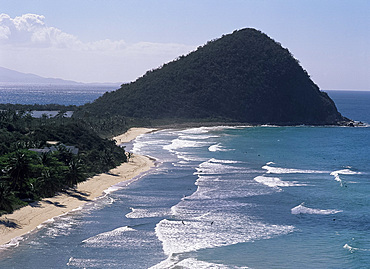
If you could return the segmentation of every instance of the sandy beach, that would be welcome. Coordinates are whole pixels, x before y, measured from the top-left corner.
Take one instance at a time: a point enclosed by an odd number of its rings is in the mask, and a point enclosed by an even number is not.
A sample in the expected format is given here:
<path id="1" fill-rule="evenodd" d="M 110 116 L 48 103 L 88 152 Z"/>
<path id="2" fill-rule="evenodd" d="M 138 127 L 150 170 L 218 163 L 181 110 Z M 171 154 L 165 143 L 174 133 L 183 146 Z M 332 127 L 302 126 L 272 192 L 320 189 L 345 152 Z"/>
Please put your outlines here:
<path id="1" fill-rule="evenodd" d="M 69 212 L 84 205 L 86 203 L 95 199 L 103 195 L 104 190 L 106 190 L 111 186 L 123 181 L 131 179 L 147 171 L 154 166 L 154 161 L 145 156 L 137 155 L 133 154 L 128 162 L 122 164 L 106 173 L 100 174 L 78 184 L 76 190 L 71 190 L 66 193 L 63 193 L 51 198 L 47 198 L 17 210 L 11 214 L 4 215 L 0 217 L 0 245 L 4 245 L 14 239 L 34 230 L 42 223 L 52 218 Z M 153 129 L 143 128 L 132 128 L 125 133 L 113 138 L 117 144 L 127 143 L 140 135 L 153 131 Z"/>

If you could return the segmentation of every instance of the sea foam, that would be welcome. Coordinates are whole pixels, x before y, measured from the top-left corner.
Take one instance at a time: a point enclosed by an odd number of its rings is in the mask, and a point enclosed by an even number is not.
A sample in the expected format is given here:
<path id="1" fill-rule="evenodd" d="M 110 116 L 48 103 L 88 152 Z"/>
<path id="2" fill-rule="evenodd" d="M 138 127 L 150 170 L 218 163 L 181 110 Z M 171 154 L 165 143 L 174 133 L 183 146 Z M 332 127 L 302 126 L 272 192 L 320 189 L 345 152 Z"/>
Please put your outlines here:
<path id="1" fill-rule="evenodd" d="M 284 187 L 303 186 L 307 186 L 307 184 L 300 183 L 296 181 L 282 181 L 280 178 L 274 177 L 258 176 L 254 178 L 255 181 L 263 184 L 270 187 L 280 189 L 279 187 Z"/>
<path id="2" fill-rule="evenodd" d="M 225 264 L 214 263 L 203 261 L 198 260 L 194 258 L 188 258 L 182 259 L 181 260 L 180 255 L 175 255 L 171 256 L 167 259 L 156 265 L 149 268 L 150 269 L 161 269 L 166 268 L 170 269 L 181 268 L 187 268 L 208 269 L 246 269 L 249 267 L 242 267 L 223 265 Z"/>
<path id="3" fill-rule="evenodd" d="M 234 149 L 227 149 L 223 147 L 219 142 L 218 144 L 216 144 L 209 146 L 208 150 L 211 152 L 224 151 L 230 151 Z"/>
<path id="4" fill-rule="evenodd" d="M 334 214 L 342 212 L 342 210 L 326 209 L 319 209 L 309 208 L 304 206 L 304 203 L 301 203 L 301 204 L 291 209 L 291 213 L 296 215 L 297 214 L 310 214 L 327 215 Z"/>
<path id="5" fill-rule="evenodd" d="M 347 168 L 348 169 L 344 169 L 331 172 L 330 175 L 334 176 L 334 179 L 339 182 L 340 182 L 341 186 L 345 186 L 343 184 L 343 182 L 339 175 L 354 175 L 361 174 L 361 172 L 355 172 Z"/>
<path id="6" fill-rule="evenodd" d="M 162 208 L 148 208 L 144 209 L 140 208 L 131 208 L 132 212 L 125 214 L 126 218 L 136 219 L 141 218 L 147 218 L 162 217 L 167 215 L 171 213 L 171 211 L 170 209 Z"/>
<path id="7" fill-rule="evenodd" d="M 313 170 L 307 169 L 302 169 L 286 168 L 269 166 L 276 163 L 270 162 L 269 162 L 261 168 L 267 170 L 267 173 L 276 174 L 313 174 L 328 173 L 328 171 Z"/>
<path id="8" fill-rule="evenodd" d="M 130 227 L 126 226 L 123 227 L 120 227 L 110 231 L 104 232 L 89 238 L 82 241 L 85 247 L 98 247 L 98 248 L 102 247 L 119 248 L 123 245 L 128 244 L 132 244 L 135 240 L 131 237 L 124 234 L 129 233 L 136 232 L 136 230 Z"/>
<path id="9" fill-rule="evenodd" d="M 270 225 L 251 219 L 244 215 L 240 214 L 222 212 L 218 212 L 207 216 L 203 220 L 202 218 L 187 220 L 169 220 L 165 219 L 159 222 L 155 229 L 157 237 L 162 243 L 165 254 L 169 256 L 175 253 L 182 253 L 195 251 L 206 248 L 213 248 L 222 246 L 226 246 L 258 239 L 266 239 L 275 236 L 292 232 L 295 227 L 286 225 Z"/>
<path id="10" fill-rule="evenodd" d="M 204 146 L 209 145 L 209 142 L 203 142 L 192 140 L 186 140 L 177 138 L 171 141 L 171 144 L 163 146 L 163 149 L 167 150 L 171 152 L 183 148 L 193 148 L 200 147 Z"/>

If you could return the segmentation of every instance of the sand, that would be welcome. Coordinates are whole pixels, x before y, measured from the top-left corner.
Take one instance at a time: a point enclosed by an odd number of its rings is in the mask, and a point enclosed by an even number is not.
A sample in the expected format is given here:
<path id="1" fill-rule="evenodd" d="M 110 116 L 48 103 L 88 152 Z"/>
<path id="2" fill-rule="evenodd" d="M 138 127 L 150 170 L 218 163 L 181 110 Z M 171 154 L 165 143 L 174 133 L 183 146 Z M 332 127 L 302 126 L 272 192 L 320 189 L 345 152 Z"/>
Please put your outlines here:
<path id="1" fill-rule="evenodd" d="M 113 139 L 117 141 L 115 142 L 119 145 L 122 143 L 126 143 L 134 139 L 138 136 L 143 134 L 152 132 L 156 130 L 157 129 L 143 128 L 132 128 L 125 132 L 125 133 L 115 137 Z"/>
<path id="2" fill-rule="evenodd" d="M 7 214 L 0 217 L 0 245 L 3 245 L 11 241 L 36 229 L 39 225 L 48 220 L 67 213 L 82 206 L 86 203 L 95 199 L 103 195 L 105 190 L 116 184 L 133 178 L 147 171 L 154 166 L 153 160 L 145 156 L 133 154 L 128 162 L 122 164 L 106 173 L 100 174 L 78 184 L 76 190 L 71 190 L 66 193 L 62 193 L 52 198 L 46 198 L 38 202 L 33 203 L 16 211 L 11 214 Z M 132 128 L 125 133 L 114 138 L 117 144 L 126 143 L 134 139 L 139 135 L 153 131 L 153 129 L 141 128 Z"/>

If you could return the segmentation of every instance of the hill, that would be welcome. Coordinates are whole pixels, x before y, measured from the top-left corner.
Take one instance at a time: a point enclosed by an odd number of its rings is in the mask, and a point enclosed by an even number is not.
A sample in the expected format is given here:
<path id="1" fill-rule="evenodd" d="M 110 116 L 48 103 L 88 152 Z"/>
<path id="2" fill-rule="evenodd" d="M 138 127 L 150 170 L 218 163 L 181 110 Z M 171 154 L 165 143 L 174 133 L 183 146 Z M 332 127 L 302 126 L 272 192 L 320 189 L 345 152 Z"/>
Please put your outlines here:
<path id="1" fill-rule="evenodd" d="M 339 114 L 334 103 L 310 78 L 307 73 L 289 51 L 260 31 L 253 29 L 242 29 L 212 41 L 186 56 L 182 56 L 175 60 L 155 70 L 148 71 L 144 76 L 129 84 L 123 84 L 120 89 L 105 94 L 93 102 L 82 107 L 76 115 L 89 115 L 101 117 L 118 115 L 149 120 L 188 121 L 206 120 L 211 121 L 231 121 L 255 124 L 275 124 L 286 125 L 307 124 L 318 125 L 335 124 L 347 120 Z"/>
<path id="2" fill-rule="evenodd" d="M 70 84 L 80 84 L 77 82 L 73 81 L 54 78 L 46 78 L 33 74 L 28 73 L 24 73 L 9 69 L 2 67 L 0 67 L 0 83 L 18 83 L 39 84 L 65 84 L 63 85 Z"/>

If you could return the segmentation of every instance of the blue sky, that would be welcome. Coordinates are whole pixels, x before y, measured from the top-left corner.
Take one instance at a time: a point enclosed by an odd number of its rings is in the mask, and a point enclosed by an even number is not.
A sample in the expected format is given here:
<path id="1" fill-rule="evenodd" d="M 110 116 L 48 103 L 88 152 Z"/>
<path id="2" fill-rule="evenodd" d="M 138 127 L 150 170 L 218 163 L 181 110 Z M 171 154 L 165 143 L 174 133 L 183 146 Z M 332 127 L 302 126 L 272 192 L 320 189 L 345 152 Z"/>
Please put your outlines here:
<path id="1" fill-rule="evenodd" d="M 147 71 L 190 51 L 212 39 L 220 37 L 237 29 L 248 27 L 259 29 L 289 49 L 311 76 L 314 81 L 323 89 L 370 89 L 370 1 L 366 0 L 191 0 L 57 0 L 0 0 L 0 40 L 0 66 L 24 72 L 28 72 L 48 77 L 56 77 L 85 82 L 124 82 L 133 81 Z"/>

